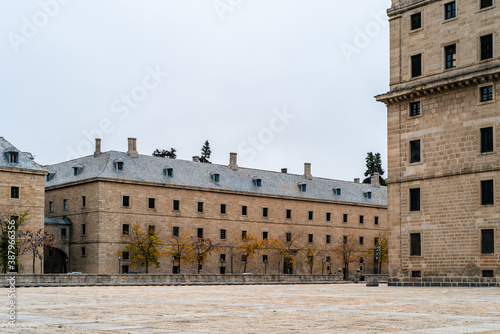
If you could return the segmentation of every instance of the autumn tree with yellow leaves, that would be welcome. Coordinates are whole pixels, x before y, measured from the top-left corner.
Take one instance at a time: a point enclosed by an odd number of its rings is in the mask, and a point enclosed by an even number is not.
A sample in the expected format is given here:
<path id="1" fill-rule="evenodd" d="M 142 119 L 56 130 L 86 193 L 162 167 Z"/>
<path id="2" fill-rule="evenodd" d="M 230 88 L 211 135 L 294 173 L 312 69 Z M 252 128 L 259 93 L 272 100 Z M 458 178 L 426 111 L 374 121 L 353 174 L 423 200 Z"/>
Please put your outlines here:
<path id="1" fill-rule="evenodd" d="M 240 243 L 238 247 L 238 252 L 242 255 L 242 259 L 244 262 L 244 273 L 246 273 L 247 264 L 255 254 L 260 254 L 260 252 L 264 247 L 264 241 L 260 239 L 254 235 L 249 233 L 247 233 L 242 235 L 239 241 Z"/>
<path id="2" fill-rule="evenodd" d="M 371 249 L 367 252 L 372 256 L 369 256 L 370 260 L 369 260 L 372 264 L 377 266 L 378 271 L 379 275 L 382 271 L 383 264 L 388 264 L 388 238 L 387 234 L 383 233 L 379 233 L 376 238 L 377 242 L 374 248 Z"/>
<path id="3" fill-rule="evenodd" d="M 150 265 L 154 265 L 156 268 L 160 268 L 160 264 L 159 259 L 161 258 L 162 252 L 161 246 L 163 242 L 158 235 L 159 233 L 153 225 L 146 226 L 142 226 L 138 224 L 133 224 L 131 233 L 129 234 L 130 238 L 130 242 L 125 249 L 131 254 L 131 262 L 135 267 L 136 265 L 145 266 L 146 270 L 146 274 L 148 274 L 148 269 Z"/>

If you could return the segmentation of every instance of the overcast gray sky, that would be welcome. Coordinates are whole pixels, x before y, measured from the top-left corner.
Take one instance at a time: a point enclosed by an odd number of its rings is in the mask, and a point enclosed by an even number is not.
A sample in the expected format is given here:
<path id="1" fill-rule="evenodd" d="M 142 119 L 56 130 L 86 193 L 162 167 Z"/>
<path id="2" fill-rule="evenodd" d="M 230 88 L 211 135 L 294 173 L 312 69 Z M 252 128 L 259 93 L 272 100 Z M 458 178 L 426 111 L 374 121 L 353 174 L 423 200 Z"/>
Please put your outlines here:
<path id="1" fill-rule="evenodd" d="M 139 154 L 150 154 L 157 148 L 176 148 L 180 160 L 198 155 L 205 140 L 210 140 L 213 163 L 228 164 L 230 152 L 238 152 L 239 166 L 278 171 L 285 166 L 292 173 L 303 174 L 303 162 L 312 162 L 312 175 L 347 180 L 364 176 L 366 152 L 381 152 L 386 169 L 386 108 L 372 97 L 388 90 L 389 64 L 388 26 L 385 13 L 389 1 L 277 0 L 164 0 L 135 1 L 57 0 L 22 1 L 2 0 L 0 14 L 0 134 L 23 151 L 33 152 L 39 164 L 50 164 L 93 153 L 94 137 L 102 137 L 103 150 L 127 151 L 127 137 L 136 137 Z"/>

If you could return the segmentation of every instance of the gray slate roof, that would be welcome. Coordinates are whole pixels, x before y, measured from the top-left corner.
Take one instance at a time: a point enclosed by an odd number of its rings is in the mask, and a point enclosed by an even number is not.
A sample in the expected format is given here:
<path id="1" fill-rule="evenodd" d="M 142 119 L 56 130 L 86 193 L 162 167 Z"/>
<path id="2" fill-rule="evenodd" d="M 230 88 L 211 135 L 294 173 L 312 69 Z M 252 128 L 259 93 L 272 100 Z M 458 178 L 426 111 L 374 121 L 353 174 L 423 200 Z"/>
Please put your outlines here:
<path id="1" fill-rule="evenodd" d="M 14 146 L 8 141 L 4 138 L 0 136 L 0 167 L 7 167 L 23 169 L 43 171 L 44 169 L 34 161 L 32 154 L 27 152 L 21 152 Z M 7 156 L 7 152 L 18 152 L 18 163 L 10 163 Z"/>
<path id="2" fill-rule="evenodd" d="M 65 218 L 44 218 L 44 222 L 45 224 L 62 225 L 71 225 L 71 222 Z"/>
<path id="3" fill-rule="evenodd" d="M 226 190 L 258 194 L 284 196 L 307 199 L 330 200 L 352 203 L 387 206 L 387 187 L 375 187 L 371 185 L 337 180 L 313 177 L 313 180 L 307 180 L 303 175 L 299 175 L 245 168 L 234 170 L 225 165 L 209 164 L 176 159 L 171 159 L 142 155 L 134 159 L 124 152 L 108 151 L 96 157 L 88 156 L 48 166 L 49 173 L 53 174 L 52 178 L 46 182 L 46 187 L 66 184 L 72 182 L 94 178 L 109 178 L 118 180 L 139 181 L 162 184 Z M 173 168 L 173 177 L 167 177 L 163 171 L 167 168 Z M 253 178 L 261 178 L 262 186 L 258 187 L 253 183 Z M 117 161 L 123 162 L 123 171 L 117 171 L 116 166 Z M 220 175 L 220 182 L 214 182 L 212 176 L 215 172 Z M 334 194 L 333 188 L 341 188 L 341 196 Z M 302 192 L 299 188 L 300 183 L 306 184 L 306 192 Z M 371 191 L 373 197 L 369 200 L 364 192 Z M 78 175 L 74 176 L 74 167 L 79 169 Z"/>

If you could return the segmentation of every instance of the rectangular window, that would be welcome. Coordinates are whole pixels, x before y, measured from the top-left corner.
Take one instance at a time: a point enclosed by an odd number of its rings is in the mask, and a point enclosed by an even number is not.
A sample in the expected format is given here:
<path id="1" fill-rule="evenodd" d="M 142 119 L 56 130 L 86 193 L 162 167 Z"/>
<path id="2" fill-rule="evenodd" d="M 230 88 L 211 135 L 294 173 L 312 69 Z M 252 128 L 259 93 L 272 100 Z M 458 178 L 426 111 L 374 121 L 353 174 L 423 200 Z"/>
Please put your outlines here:
<path id="1" fill-rule="evenodd" d="M 494 270 L 482 270 L 482 277 L 486 277 L 491 278 L 495 277 L 494 274 Z"/>
<path id="2" fill-rule="evenodd" d="M 494 100 L 493 99 L 493 87 L 491 86 L 480 87 L 480 102 L 485 102 Z"/>
<path id="3" fill-rule="evenodd" d="M 179 211 L 180 209 L 180 201 L 178 200 L 173 200 L 173 210 L 175 211 Z"/>
<path id="4" fill-rule="evenodd" d="M 309 220 L 313 220 L 313 211 L 309 211 L 308 214 L 308 218 Z"/>
<path id="5" fill-rule="evenodd" d="M 481 153 L 484 153 L 493 152 L 493 128 L 491 127 L 487 127 L 489 128 L 485 128 L 481 129 Z"/>
<path id="6" fill-rule="evenodd" d="M 359 245 L 364 245 L 364 237 L 360 236 L 359 239 Z"/>
<path id="7" fill-rule="evenodd" d="M 226 214 L 226 204 L 221 204 L 220 207 L 220 214 Z"/>
<path id="8" fill-rule="evenodd" d="M 242 239 L 246 239 L 247 237 L 247 231 L 242 231 L 241 239 L 242 237 Z"/>
<path id="9" fill-rule="evenodd" d="M 410 235 L 410 255 L 413 256 L 421 256 L 421 234 L 419 233 L 413 233 L 411 234 Z"/>
<path id="10" fill-rule="evenodd" d="M 166 168 L 165 171 L 167 177 L 173 177 L 173 168 Z"/>
<path id="11" fill-rule="evenodd" d="M 220 254 L 220 262 L 226 262 L 226 254 Z"/>
<path id="12" fill-rule="evenodd" d="M 61 236 L 65 236 L 63 237 L 67 236 L 67 229 L 66 228 L 62 228 L 61 231 Z"/>
<path id="13" fill-rule="evenodd" d="M 86 207 L 86 196 L 82 196 L 82 207 Z"/>
<path id="14" fill-rule="evenodd" d="M 177 226 L 173 226 L 172 235 L 175 237 L 179 237 L 180 231 L 179 227 Z"/>
<path id="15" fill-rule="evenodd" d="M 457 17 L 456 16 L 456 5 L 455 1 L 447 3 L 444 5 L 445 11 L 445 20 L 446 20 Z"/>
<path id="16" fill-rule="evenodd" d="M 292 210 L 288 209 L 286 211 L 286 217 L 287 219 L 291 219 L 292 214 Z"/>
<path id="17" fill-rule="evenodd" d="M 326 214 L 326 221 L 331 221 L 331 214 L 332 213 L 328 212 Z"/>
<path id="18" fill-rule="evenodd" d="M 481 181 L 481 201 L 482 205 L 493 205 L 494 203 L 494 184 L 493 180 L 484 180 L 486 181 Z"/>
<path id="19" fill-rule="evenodd" d="M 375 238 L 374 239 L 374 245 L 376 248 L 379 244 L 379 238 L 377 237 Z"/>
<path id="20" fill-rule="evenodd" d="M 410 141 L 410 163 L 417 163 L 421 161 L 421 145 L 420 140 L 413 140 L 415 141 Z"/>
<path id="21" fill-rule="evenodd" d="M 360 215 L 359 218 L 359 223 L 362 224 L 364 223 L 364 216 Z"/>
<path id="22" fill-rule="evenodd" d="M 155 233 L 155 225 L 148 225 L 148 231 L 149 235 L 154 235 Z"/>
<path id="23" fill-rule="evenodd" d="M 268 263 L 268 255 L 263 255 L 262 258 L 262 262 L 266 263 L 267 261 Z"/>
<path id="24" fill-rule="evenodd" d="M 122 259 L 125 260 L 129 260 L 130 256 L 130 253 L 126 251 L 122 252 Z"/>
<path id="25" fill-rule="evenodd" d="M 19 187 L 12 186 L 11 189 L 11 195 L 10 197 L 14 199 L 19 199 Z"/>
<path id="26" fill-rule="evenodd" d="M 483 9 L 488 7 L 492 7 L 493 3 L 493 0 L 480 0 L 480 9 Z"/>
<path id="27" fill-rule="evenodd" d="M 411 274 L 413 278 L 420 278 L 421 276 L 421 271 L 411 271 Z"/>
<path id="28" fill-rule="evenodd" d="M 480 59 L 483 60 L 489 59 L 493 57 L 493 36 L 494 35 L 490 34 L 489 35 L 481 36 L 480 39 Z"/>
<path id="29" fill-rule="evenodd" d="M 198 228 L 197 231 L 197 237 L 199 238 L 203 238 L 203 228 Z"/>
<path id="30" fill-rule="evenodd" d="M 422 56 L 423 55 L 419 54 L 411 57 L 411 74 L 412 78 L 417 77 L 422 75 Z"/>
<path id="31" fill-rule="evenodd" d="M 379 217 L 377 216 L 373 217 L 376 218 L 374 220 L 374 224 L 377 225 L 379 224 Z"/>
<path id="32" fill-rule="evenodd" d="M 155 198 L 149 198 L 148 201 L 148 208 L 150 209 L 154 209 L 155 207 Z"/>
<path id="33" fill-rule="evenodd" d="M 326 244 L 330 244 L 331 242 L 331 235 L 326 235 Z"/>
<path id="34" fill-rule="evenodd" d="M 203 206 L 204 203 L 202 202 L 198 202 L 198 206 L 197 208 L 198 212 L 201 212 L 199 213 L 203 212 L 204 209 Z"/>
<path id="35" fill-rule="evenodd" d="M 484 229 L 486 230 L 481 230 L 481 253 L 484 254 L 494 254 L 494 230 L 492 229 Z"/>
<path id="36" fill-rule="evenodd" d="M 291 233 L 286 233 L 286 242 L 291 242 Z"/>
<path id="37" fill-rule="evenodd" d="M 81 247 L 81 256 L 84 257 L 86 256 L 86 248 L 85 247 Z"/>
<path id="38" fill-rule="evenodd" d="M 268 208 L 263 208 L 263 217 L 268 217 Z"/>
<path id="39" fill-rule="evenodd" d="M 221 229 L 220 232 L 220 239 L 225 240 L 226 238 L 226 231 L 225 229 Z"/>
<path id="40" fill-rule="evenodd" d="M 125 235 L 129 235 L 129 224 L 123 224 L 122 227 L 122 234 Z"/>
<path id="41" fill-rule="evenodd" d="M 17 165 L 18 161 L 18 153 L 16 152 L 10 152 L 9 157 L 9 162 L 12 163 L 16 163 Z"/>
<path id="42" fill-rule="evenodd" d="M 242 215 L 246 216 L 247 214 L 247 206 L 242 206 Z"/>
<path id="43" fill-rule="evenodd" d="M 445 56 L 445 69 L 455 68 L 456 66 L 456 46 L 454 43 L 453 45 L 447 46 L 444 48 Z"/>
<path id="44" fill-rule="evenodd" d="M 343 222 L 346 223 L 348 222 L 348 214 L 343 214 Z"/>
<path id="45" fill-rule="evenodd" d="M 422 16 L 420 12 L 412 15 L 411 16 L 411 30 L 413 30 L 420 29 L 422 26 Z"/>
<path id="46" fill-rule="evenodd" d="M 63 210 L 67 210 L 68 200 L 67 199 L 63 199 Z"/>
<path id="47" fill-rule="evenodd" d="M 123 196 L 122 200 L 123 204 L 123 207 L 129 207 L 130 205 L 130 197 L 128 196 Z"/>
<path id="48" fill-rule="evenodd" d="M 268 240 L 268 232 L 266 231 L 264 231 L 262 235 L 262 239 L 264 240 Z"/>
<path id="49" fill-rule="evenodd" d="M 308 241 L 309 243 L 313 243 L 313 234 L 308 234 Z"/>
<path id="50" fill-rule="evenodd" d="M 419 100 L 418 102 L 416 102 L 410 103 L 410 117 L 412 117 L 417 116 L 421 114 L 421 104 Z"/>
<path id="51" fill-rule="evenodd" d="M 49 203 L 49 212 L 53 212 L 53 203 L 51 200 Z"/>
<path id="52" fill-rule="evenodd" d="M 410 211 L 420 211 L 420 188 L 409 189 L 410 197 Z"/>

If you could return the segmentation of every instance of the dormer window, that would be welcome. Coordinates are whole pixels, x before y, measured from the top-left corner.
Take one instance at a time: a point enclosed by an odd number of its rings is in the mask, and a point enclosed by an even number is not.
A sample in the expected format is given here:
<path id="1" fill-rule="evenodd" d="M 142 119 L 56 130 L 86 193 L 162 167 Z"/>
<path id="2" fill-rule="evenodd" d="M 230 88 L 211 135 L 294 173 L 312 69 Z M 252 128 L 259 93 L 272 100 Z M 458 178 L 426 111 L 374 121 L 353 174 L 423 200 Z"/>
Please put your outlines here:
<path id="1" fill-rule="evenodd" d="M 212 181 L 218 183 L 220 180 L 220 174 L 218 173 L 213 172 L 215 173 L 211 173 L 211 177 Z"/>
<path id="2" fill-rule="evenodd" d="M 84 166 L 82 165 L 75 165 L 74 167 L 73 165 L 74 175 L 75 176 L 80 175 L 83 170 Z"/>
<path id="3" fill-rule="evenodd" d="M 339 187 L 334 187 L 333 190 L 334 195 L 339 196 L 341 195 L 341 188 Z"/>
<path id="4" fill-rule="evenodd" d="M 18 151 L 13 147 L 12 147 L 5 152 L 6 156 L 8 162 L 14 164 L 18 164 L 19 160 L 19 151 Z"/>
<path id="5" fill-rule="evenodd" d="M 173 177 L 173 168 L 169 167 L 165 167 L 167 168 L 164 168 L 164 175 L 168 177 Z"/>
<path id="6" fill-rule="evenodd" d="M 46 176 L 46 181 L 51 181 L 56 174 L 56 172 L 54 171 L 49 171 L 49 172 Z"/>
<path id="7" fill-rule="evenodd" d="M 372 198 L 372 194 L 371 190 L 366 190 L 365 192 L 364 190 L 364 195 L 367 199 L 371 199 Z"/>
<path id="8" fill-rule="evenodd" d="M 124 163 L 123 161 L 118 159 L 119 160 L 115 160 L 114 163 L 115 167 L 115 171 L 119 172 L 123 172 L 124 168 Z"/>
<path id="9" fill-rule="evenodd" d="M 253 178 L 253 180 L 254 186 L 259 187 L 263 186 L 262 185 L 262 179 L 258 178 Z"/>
<path id="10" fill-rule="evenodd" d="M 307 184 L 303 183 L 298 183 L 299 190 L 303 192 L 306 192 L 307 188 Z"/>

